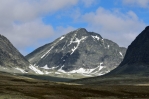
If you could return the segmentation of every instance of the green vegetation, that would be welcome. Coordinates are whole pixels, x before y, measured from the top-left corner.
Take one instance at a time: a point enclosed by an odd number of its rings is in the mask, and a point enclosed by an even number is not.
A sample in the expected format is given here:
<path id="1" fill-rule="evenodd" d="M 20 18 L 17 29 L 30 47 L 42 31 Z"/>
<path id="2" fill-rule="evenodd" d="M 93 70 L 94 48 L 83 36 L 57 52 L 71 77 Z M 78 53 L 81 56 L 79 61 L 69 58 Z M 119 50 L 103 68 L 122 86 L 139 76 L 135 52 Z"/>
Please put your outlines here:
<path id="1" fill-rule="evenodd" d="M 112 84 L 111 82 L 104 84 L 85 85 L 81 85 L 72 83 L 58 82 L 52 82 L 43 80 L 39 80 L 22 76 L 12 75 L 5 73 L 0 73 L 0 99 L 44 99 L 148 99 L 149 97 L 149 85 L 145 84 L 139 85 L 138 84 L 134 85 L 129 85 L 125 82 L 126 84 L 121 85 L 117 84 L 118 83 Z M 122 79 L 118 81 L 120 82 L 123 80 Z M 140 81 L 141 84 L 141 78 L 139 81 Z"/>

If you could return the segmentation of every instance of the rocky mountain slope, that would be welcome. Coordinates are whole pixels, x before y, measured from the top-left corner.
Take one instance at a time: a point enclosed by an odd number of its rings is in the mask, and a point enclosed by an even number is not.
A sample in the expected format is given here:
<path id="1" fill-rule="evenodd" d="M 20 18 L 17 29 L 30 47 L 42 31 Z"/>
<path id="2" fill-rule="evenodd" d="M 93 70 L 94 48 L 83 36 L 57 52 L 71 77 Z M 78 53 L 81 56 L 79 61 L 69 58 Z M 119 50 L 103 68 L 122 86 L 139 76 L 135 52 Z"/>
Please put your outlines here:
<path id="1" fill-rule="evenodd" d="M 51 43 L 42 46 L 26 56 L 27 59 L 38 68 L 44 72 L 42 73 L 49 74 L 69 74 L 75 74 L 90 75 L 94 76 L 106 74 L 112 70 L 117 67 L 122 60 L 125 55 L 126 48 L 119 47 L 117 44 L 112 41 L 107 39 L 103 39 L 99 34 L 92 32 L 88 32 L 85 28 L 81 28 L 62 36 Z"/>
<path id="2" fill-rule="evenodd" d="M 112 74 L 116 75 L 123 74 L 142 75 L 149 75 L 149 26 L 147 26 L 136 38 L 129 46 L 127 50 L 126 54 L 123 61 L 121 62 L 120 66 L 119 66 L 110 73 L 108 74 L 110 75 L 114 75 Z"/>
<path id="3" fill-rule="evenodd" d="M 20 53 L 11 43 L 7 38 L 1 35 L 0 36 L 0 71 L 17 72 L 15 73 L 20 72 L 24 72 L 22 73 L 28 72 L 29 69 L 28 65 L 29 67 L 29 63 L 27 59 L 24 59 L 26 58 L 22 55 Z"/>

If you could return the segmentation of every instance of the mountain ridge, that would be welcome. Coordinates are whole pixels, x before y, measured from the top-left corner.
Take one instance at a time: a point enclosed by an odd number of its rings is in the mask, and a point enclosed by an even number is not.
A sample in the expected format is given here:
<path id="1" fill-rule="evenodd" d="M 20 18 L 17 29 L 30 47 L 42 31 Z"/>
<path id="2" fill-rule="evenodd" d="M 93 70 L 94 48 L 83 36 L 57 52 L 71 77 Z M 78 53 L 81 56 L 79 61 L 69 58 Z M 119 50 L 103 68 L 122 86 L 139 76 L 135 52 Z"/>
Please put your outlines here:
<path id="1" fill-rule="evenodd" d="M 82 73 L 86 74 L 94 72 L 96 72 L 96 76 L 98 73 L 100 74 L 98 75 L 104 74 L 110 70 L 116 67 L 122 60 L 125 54 L 126 49 L 122 47 L 119 47 L 118 44 L 117 44 L 110 40 L 102 38 L 103 37 L 99 34 L 93 32 L 89 32 L 84 28 L 79 28 L 79 29 L 72 31 L 67 34 L 60 37 L 54 41 L 50 43 L 44 45 L 38 48 L 34 51 L 27 55 L 26 58 L 33 64 L 40 68 L 48 70 L 52 69 L 59 72 L 58 73 L 64 72 L 62 73 L 76 73 Z M 104 73 L 100 73 L 99 72 L 101 69 L 103 72 Z M 111 61 L 113 60 L 114 62 Z"/>
<path id="2" fill-rule="evenodd" d="M 9 68 L 10 69 L 14 68 L 14 71 L 25 69 L 23 70 L 24 72 L 28 70 L 29 63 L 27 59 L 15 48 L 7 38 L 2 35 L 0 35 L 0 70 L 8 71 L 10 72 L 14 72 L 10 70 L 6 70 Z"/>
<path id="3" fill-rule="evenodd" d="M 149 48 L 149 26 L 147 26 L 135 39 L 128 47 L 127 52 L 126 50 L 126 54 L 123 60 L 119 66 L 108 74 L 111 75 L 115 75 L 120 74 L 125 75 L 123 74 L 128 75 L 126 74 L 131 75 L 149 75 L 149 50 L 148 52 Z"/>

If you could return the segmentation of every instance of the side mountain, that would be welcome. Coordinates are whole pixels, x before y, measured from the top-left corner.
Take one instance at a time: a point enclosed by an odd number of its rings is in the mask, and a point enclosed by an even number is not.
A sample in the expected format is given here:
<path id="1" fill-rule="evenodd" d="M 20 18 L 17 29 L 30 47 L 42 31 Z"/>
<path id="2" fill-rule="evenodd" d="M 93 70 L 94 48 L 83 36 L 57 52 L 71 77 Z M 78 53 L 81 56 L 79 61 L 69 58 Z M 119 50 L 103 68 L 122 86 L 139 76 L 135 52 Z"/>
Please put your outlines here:
<path id="1" fill-rule="evenodd" d="M 108 74 L 110 75 L 122 75 L 120 74 L 125 75 L 145 75 L 149 76 L 149 26 L 147 26 L 136 38 L 129 46 L 127 50 L 126 54 L 123 60 L 119 66 L 115 69 Z"/>
<path id="2" fill-rule="evenodd" d="M 25 59 L 25 57 L 21 54 L 20 53 L 11 43 L 7 38 L 1 35 L 0 36 L 0 71 L 5 71 L 14 73 L 25 72 L 23 73 L 28 72 L 29 68 L 28 65 L 29 67 L 29 63 L 27 59 Z"/>

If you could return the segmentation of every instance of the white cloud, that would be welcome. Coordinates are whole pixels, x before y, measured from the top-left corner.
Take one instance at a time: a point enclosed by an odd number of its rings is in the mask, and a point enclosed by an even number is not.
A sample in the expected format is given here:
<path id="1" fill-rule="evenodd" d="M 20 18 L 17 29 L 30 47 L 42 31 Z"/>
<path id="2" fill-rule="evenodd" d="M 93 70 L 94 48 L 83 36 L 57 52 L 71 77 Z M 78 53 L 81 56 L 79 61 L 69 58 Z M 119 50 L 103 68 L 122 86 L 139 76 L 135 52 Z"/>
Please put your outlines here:
<path id="1" fill-rule="evenodd" d="M 23 49 L 32 46 L 38 47 L 46 43 L 45 40 L 49 39 L 49 41 L 53 40 L 58 37 L 75 29 L 74 27 L 69 26 L 69 25 L 64 27 L 62 26 L 58 26 L 54 27 L 51 25 L 46 25 L 42 22 L 42 18 L 46 15 L 50 15 L 56 12 L 57 11 L 64 9 L 72 12 L 75 14 L 71 15 L 69 15 L 75 19 L 74 23 L 75 22 L 85 21 L 89 24 L 87 28 L 88 29 L 100 33 L 104 38 L 108 38 L 114 41 L 119 43 L 122 46 L 127 46 L 137 34 L 138 33 L 143 29 L 145 25 L 132 10 L 124 14 L 118 11 L 113 11 L 107 10 L 103 8 L 100 8 L 95 12 L 86 13 L 85 15 L 81 15 L 81 9 L 78 7 L 74 7 L 78 9 L 70 10 L 69 9 L 69 7 L 76 5 L 81 2 L 81 5 L 83 2 L 83 6 L 88 7 L 92 6 L 92 5 L 97 3 L 97 0 L 0 0 L 0 33 L 8 38 L 20 51 L 25 53 L 26 54 Z M 141 2 L 141 6 L 148 4 L 148 2 L 144 0 L 140 0 L 143 1 L 144 3 Z M 127 0 L 123 0 L 125 4 L 130 4 Z M 131 4 L 136 1 L 132 0 Z M 98 0 L 99 3 L 100 0 Z"/>
<path id="2" fill-rule="evenodd" d="M 0 33 L 8 38 L 20 51 L 25 52 L 22 50 L 30 46 L 34 46 L 38 47 L 44 44 L 45 44 L 44 40 L 50 38 L 52 35 L 53 34 L 57 32 L 51 25 L 45 25 L 42 21 L 42 17 L 44 17 L 44 15 L 53 13 L 60 10 L 65 9 L 72 6 L 77 4 L 78 2 L 78 0 L 0 0 Z"/>
<path id="3" fill-rule="evenodd" d="M 75 30 L 75 28 L 70 26 L 64 27 L 60 26 L 53 28 L 54 27 L 50 25 L 46 25 L 39 19 L 37 20 L 36 20 L 29 22 L 21 24 L 13 24 L 9 29 L 6 27 L 0 30 L 0 32 L 1 34 L 6 36 L 13 44 L 15 46 L 24 54 L 28 54 L 28 51 L 25 51 L 26 48 L 37 48 L 47 43 L 51 42 L 61 36 L 65 34 L 70 32 L 71 31 Z"/>
<path id="4" fill-rule="evenodd" d="M 137 6 L 145 8 L 149 8 L 149 0 L 123 0 L 123 3 L 126 4 Z"/>
<path id="5" fill-rule="evenodd" d="M 85 7 L 89 7 L 98 2 L 100 1 L 98 0 L 99 1 L 95 0 L 82 0 L 83 4 L 84 2 Z"/>
<path id="6" fill-rule="evenodd" d="M 112 11 L 104 9 L 105 8 L 99 7 L 96 12 L 93 12 L 87 13 L 81 17 L 85 20 L 84 21 L 88 23 L 88 28 L 91 30 L 95 31 L 99 33 L 105 38 L 107 38 L 116 42 L 121 46 L 123 46 L 127 47 L 138 34 L 144 29 L 145 25 L 145 23 L 141 21 L 133 11 L 128 11 L 127 13 L 123 13 L 117 10 Z"/>
<path id="7" fill-rule="evenodd" d="M 33 19 L 44 15 L 45 14 L 47 14 L 51 12 L 59 10 L 63 8 L 64 8 L 77 4 L 78 0 L 52 0 L 54 1 L 48 0 L 14 0 L 16 1 L 12 0 L 1 0 L 0 3 L 0 19 L 7 19 L 5 18 L 9 19 L 23 21 L 29 21 Z"/>
<path id="8" fill-rule="evenodd" d="M 54 31 L 54 35 L 53 35 L 49 38 L 52 42 L 53 41 L 61 36 L 66 34 L 76 29 L 77 28 L 75 28 L 71 26 L 62 27 L 64 26 L 58 26 L 56 27 L 55 27 Z M 48 41 L 47 43 L 49 43 Z"/>
<path id="9" fill-rule="evenodd" d="M 6 36 L 15 46 L 17 46 L 18 49 L 25 49 L 23 48 L 31 46 L 35 45 L 35 46 L 39 44 L 40 43 L 39 40 L 45 39 L 51 36 L 54 32 L 53 27 L 49 25 L 45 25 L 39 20 L 34 20 L 36 21 L 29 22 L 22 24 L 16 25 L 18 24 L 13 24 L 11 28 L 10 26 L 9 30 L 7 27 L 0 31 L 1 33 L 2 34 Z"/>

